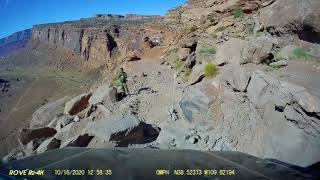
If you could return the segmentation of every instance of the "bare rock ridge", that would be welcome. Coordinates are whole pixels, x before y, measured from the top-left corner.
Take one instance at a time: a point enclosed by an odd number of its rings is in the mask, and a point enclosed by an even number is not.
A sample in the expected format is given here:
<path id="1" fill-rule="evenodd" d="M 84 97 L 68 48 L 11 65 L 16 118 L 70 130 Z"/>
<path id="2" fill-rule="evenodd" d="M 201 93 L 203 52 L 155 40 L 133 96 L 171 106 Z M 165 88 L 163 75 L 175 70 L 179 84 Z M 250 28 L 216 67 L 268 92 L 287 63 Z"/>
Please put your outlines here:
<path id="1" fill-rule="evenodd" d="M 13 34 L 7 37 L 0 39 L 0 58 L 3 57 L 5 57 L 10 54 L 10 52 L 14 51 L 21 48 L 25 47 L 27 42 L 29 41 L 32 35 L 32 30 L 30 29 L 25 29 L 27 30 L 20 31 Z"/>

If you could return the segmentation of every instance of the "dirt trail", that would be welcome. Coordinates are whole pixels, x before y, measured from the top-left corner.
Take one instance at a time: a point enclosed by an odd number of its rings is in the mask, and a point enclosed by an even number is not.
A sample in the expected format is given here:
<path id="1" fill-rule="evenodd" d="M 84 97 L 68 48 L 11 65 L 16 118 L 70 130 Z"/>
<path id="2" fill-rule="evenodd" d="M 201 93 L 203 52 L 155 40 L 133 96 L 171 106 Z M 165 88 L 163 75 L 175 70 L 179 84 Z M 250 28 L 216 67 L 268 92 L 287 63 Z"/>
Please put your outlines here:
<path id="1" fill-rule="evenodd" d="M 175 109 L 177 109 L 179 100 L 181 99 L 183 87 L 176 82 L 174 84 L 174 70 L 164 65 L 160 65 L 161 63 L 160 58 L 162 54 L 162 48 L 154 48 L 145 52 L 140 61 L 127 62 L 124 66 L 125 71 L 128 73 L 129 80 L 128 85 L 129 89 L 133 95 L 128 98 L 128 101 L 132 101 L 139 100 L 139 115 L 148 123 L 158 124 L 169 119 L 168 111 L 172 104 L 172 97 L 174 103 Z M 173 84 L 175 87 L 175 94 L 173 99 Z"/>

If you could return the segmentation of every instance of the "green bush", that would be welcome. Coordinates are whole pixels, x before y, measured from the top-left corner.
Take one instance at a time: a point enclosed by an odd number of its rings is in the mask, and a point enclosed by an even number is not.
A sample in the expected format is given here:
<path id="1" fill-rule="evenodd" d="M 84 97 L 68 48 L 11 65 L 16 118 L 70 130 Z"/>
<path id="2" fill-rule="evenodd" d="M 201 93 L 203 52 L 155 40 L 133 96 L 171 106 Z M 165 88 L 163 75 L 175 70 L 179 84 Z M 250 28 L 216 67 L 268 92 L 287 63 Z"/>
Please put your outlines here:
<path id="1" fill-rule="evenodd" d="M 201 50 L 200 48 L 198 52 L 202 54 L 215 54 L 216 52 L 215 48 L 201 48 Z"/>
<path id="2" fill-rule="evenodd" d="M 309 57 L 311 57 L 305 49 L 301 48 L 295 48 L 292 52 L 290 56 L 290 59 L 302 59 L 307 60 L 311 58 Z"/>
<path id="3" fill-rule="evenodd" d="M 237 8 L 233 10 L 233 14 L 234 18 L 243 18 L 244 16 L 244 14 L 241 8 Z"/>
<path id="4" fill-rule="evenodd" d="M 213 64 L 206 64 L 204 68 L 204 72 L 206 76 L 213 76 L 217 74 L 218 70 L 218 68 Z"/>

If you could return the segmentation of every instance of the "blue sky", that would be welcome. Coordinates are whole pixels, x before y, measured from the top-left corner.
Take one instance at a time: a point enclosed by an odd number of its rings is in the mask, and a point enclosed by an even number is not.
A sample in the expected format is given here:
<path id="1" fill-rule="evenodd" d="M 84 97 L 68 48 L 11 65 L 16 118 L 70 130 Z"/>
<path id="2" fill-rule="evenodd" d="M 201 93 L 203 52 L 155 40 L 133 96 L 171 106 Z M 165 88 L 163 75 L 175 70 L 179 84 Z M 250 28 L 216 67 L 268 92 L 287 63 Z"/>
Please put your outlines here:
<path id="1" fill-rule="evenodd" d="M 132 13 L 150 15 L 162 15 L 171 8 L 184 3 L 187 0 L 0 0 L 0 38 L 7 36 L 14 32 L 33 27 L 31 25 L 52 22 L 56 22 L 79 19 L 85 17 L 91 17 L 98 13 L 115 14 L 127 14 Z"/>

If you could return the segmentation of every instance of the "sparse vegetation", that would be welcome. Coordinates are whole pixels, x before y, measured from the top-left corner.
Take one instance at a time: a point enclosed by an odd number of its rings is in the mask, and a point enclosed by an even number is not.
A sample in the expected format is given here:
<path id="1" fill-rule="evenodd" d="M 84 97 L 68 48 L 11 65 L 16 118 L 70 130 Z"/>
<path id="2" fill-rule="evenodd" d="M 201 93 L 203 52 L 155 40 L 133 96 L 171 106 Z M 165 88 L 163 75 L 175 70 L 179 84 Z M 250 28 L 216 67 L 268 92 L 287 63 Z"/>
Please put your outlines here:
<path id="1" fill-rule="evenodd" d="M 191 69 L 187 69 L 184 73 L 183 71 L 182 78 L 182 79 L 185 83 L 186 82 L 188 81 L 190 76 L 192 72 L 192 70 Z"/>
<path id="2" fill-rule="evenodd" d="M 216 53 L 216 49 L 214 48 L 201 48 L 201 50 L 200 48 L 198 52 L 202 54 L 215 54 Z"/>
<path id="3" fill-rule="evenodd" d="M 233 10 L 233 14 L 234 18 L 243 18 L 244 16 L 244 14 L 241 8 L 237 8 Z"/>
<path id="4" fill-rule="evenodd" d="M 111 83 L 113 85 L 111 86 L 118 87 L 121 85 L 121 84 L 119 80 L 116 76 L 114 76 Z"/>
<path id="5" fill-rule="evenodd" d="M 206 76 L 214 76 L 218 73 L 218 69 L 214 64 L 208 63 L 210 64 L 206 64 L 204 68 L 204 72 Z"/>
<path id="6" fill-rule="evenodd" d="M 182 65 L 183 65 L 183 61 L 178 58 L 176 58 L 173 63 L 175 69 L 177 70 L 181 69 Z"/>
<path id="7" fill-rule="evenodd" d="M 309 60 L 311 57 L 305 49 L 301 48 L 296 48 L 291 52 L 290 59 L 305 60 Z"/>
<path id="8" fill-rule="evenodd" d="M 220 26 L 222 27 L 219 27 L 215 30 L 218 32 L 223 31 L 228 27 L 224 26 Z"/>
<path id="9" fill-rule="evenodd" d="M 264 69 L 264 71 L 268 72 L 272 72 L 277 71 L 283 67 L 277 66 L 266 66 Z"/>

